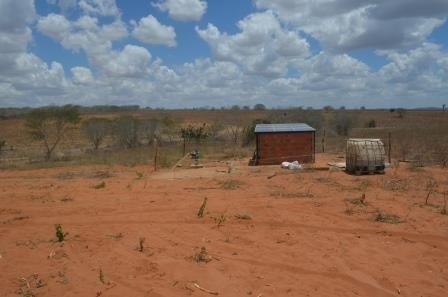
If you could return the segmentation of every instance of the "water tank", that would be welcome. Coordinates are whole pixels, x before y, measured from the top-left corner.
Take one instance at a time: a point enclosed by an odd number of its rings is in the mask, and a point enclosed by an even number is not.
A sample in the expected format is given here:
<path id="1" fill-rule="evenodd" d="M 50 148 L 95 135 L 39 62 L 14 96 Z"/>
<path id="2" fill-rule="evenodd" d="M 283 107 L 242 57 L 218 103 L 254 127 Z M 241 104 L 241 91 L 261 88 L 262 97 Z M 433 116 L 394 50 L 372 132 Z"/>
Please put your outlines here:
<path id="1" fill-rule="evenodd" d="M 353 138 L 347 140 L 346 153 L 346 169 L 348 172 L 359 173 L 383 173 L 385 166 L 385 151 L 383 143 L 380 139 L 365 139 Z"/>

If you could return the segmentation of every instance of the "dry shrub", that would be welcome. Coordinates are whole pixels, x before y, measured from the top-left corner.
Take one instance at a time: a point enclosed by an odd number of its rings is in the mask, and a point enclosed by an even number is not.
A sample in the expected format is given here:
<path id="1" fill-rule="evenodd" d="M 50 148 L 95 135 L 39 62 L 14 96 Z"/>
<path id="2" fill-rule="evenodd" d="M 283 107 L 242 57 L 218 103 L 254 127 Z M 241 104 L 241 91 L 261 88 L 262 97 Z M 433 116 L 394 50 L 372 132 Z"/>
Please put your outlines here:
<path id="1" fill-rule="evenodd" d="M 389 180 L 383 180 L 383 182 L 382 186 L 385 190 L 392 191 L 408 191 L 410 187 L 410 183 L 409 179 L 403 178 L 405 179 L 397 178 L 393 178 Z"/>
<path id="2" fill-rule="evenodd" d="M 233 190 L 237 189 L 241 186 L 245 184 L 241 181 L 233 179 L 228 179 L 226 180 L 221 182 L 220 184 L 222 189 L 229 190 Z"/>
<path id="3" fill-rule="evenodd" d="M 390 224 L 396 224 L 401 222 L 400 219 L 400 217 L 398 215 L 386 213 L 381 211 L 378 211 L 375 216 L 374 219 L 374 221 L 379 222 Z"/>
<path id="4" fill-rule="evenodd" d="M 247 214 L 237 214 L 236 213 L 235 218 L 243 220 L 250 220 L 253 218 L 249 215 Z"/>

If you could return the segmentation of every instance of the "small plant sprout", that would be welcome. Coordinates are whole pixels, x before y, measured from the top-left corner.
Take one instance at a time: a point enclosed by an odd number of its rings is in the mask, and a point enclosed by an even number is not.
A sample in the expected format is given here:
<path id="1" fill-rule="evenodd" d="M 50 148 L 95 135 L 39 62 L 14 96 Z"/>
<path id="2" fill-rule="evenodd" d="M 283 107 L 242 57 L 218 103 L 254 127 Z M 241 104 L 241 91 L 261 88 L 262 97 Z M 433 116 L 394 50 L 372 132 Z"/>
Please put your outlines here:
<path id="1" fill-rule="evenodd" d="M 106 183 L 103 181 L 102 182 L 98 184 L 93 186 L 95 189 L 101 189 L 106 187 Z"/>
<path id="2" fill-rule="evenodd" d="M 214 218 L 216 224 L 217 222 L 217 227 L 219 228 L 226 220 L 227 218 L 225 213 L 220 213 L 220 214 L 215 217 Z"/>
<path id="3" fill-rule="evenodd" d="M 443 194 L 443 201 L 444 199 L 443 206 L 441 212 L 442 215 L 447 215 L 447 200 L 446 195 L 448 191 L 445 191 Z"/>
<path id="4" fill-rule="evenodd" d="M 400 223 L 400 218 L 398 215 L 385 213 L 379 210 L 374 218 L 375 222 L 379 222 L 391 224 L 395 224 Z"/>
<path id="5" fill-rule="evenodd" d="M 431 178 L 427 181 L 426 185 L 426 189 L 427 193 L 425 201 L 425 205 L 428 205 L 429 199 L 431 194 L 433 194 L 436 190 L 438 185 L 436 180 L 435 180 Z"/>
<path id="6" fill-rule="evenodd" d="M 354 213 L 353 209 L 348 205 L 346 201 L 344 201 L 345 207 L 346 207 L 344 213 L 347 215 L 353 215 Z"/>
<path id="7" fill-rule="evenodd" d="M 143 252 L 144 250 L 145 237 L 140 237 L 139 240 L 138 250 L 139 252 Z"/>
<path id="8" fill-rule="evenodd" d="M 198 211 L 197 216 L 200 218 L 202 218 L 204 213 L 204 209 L 205 210 L 208 198 L 206 197 L 205 197 Z"/>
<path id="9" fill-rule="evenodd" d="M 242 220 L 250 220 L 253 218 L 248 214 L 237 214 L 236 213 L 235 218 Z"/>
<path id="10" fill-rule="evenodd" d="M 68 232 L 64 232 L 61 225 L 60 224 L 56 224 L 55 227 L 55 232 L 58 242 L 63 242 L 68 234 Z"/>
<path id="11" fill-rule="evenodd" d="M 104 284 L 105 283 L 104 274 L 101 268 L 100 267 L 99 274 L 99 278 L 100 282 Z"/>
<path id="12" fill-rule="evenodd" d="M 193 257 L 194 260 L 199 263 L 202 262 L 203 262 L 207 263 L 211 261 L 213 257 L 209 255 L 205 247 L 201 247 L 200 251 L 195 253 Z"/>

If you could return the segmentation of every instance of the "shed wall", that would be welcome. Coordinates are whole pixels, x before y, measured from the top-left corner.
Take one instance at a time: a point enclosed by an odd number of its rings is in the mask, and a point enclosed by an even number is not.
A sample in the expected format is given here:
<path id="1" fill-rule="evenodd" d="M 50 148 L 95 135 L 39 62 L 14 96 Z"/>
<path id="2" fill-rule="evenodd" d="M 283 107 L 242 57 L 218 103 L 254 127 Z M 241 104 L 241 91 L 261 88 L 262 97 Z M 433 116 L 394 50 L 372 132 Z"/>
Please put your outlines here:
<path id="1" fill-rule="evenodd" d="M 302 163 L 309 163 L 314 162 L 314 132 L 281 132 L 277 133 L 256 133 L 257 149 L 257 164 L 262 165 L 268 165 L 279 164 L 284 161 L 298 161 Z"/>

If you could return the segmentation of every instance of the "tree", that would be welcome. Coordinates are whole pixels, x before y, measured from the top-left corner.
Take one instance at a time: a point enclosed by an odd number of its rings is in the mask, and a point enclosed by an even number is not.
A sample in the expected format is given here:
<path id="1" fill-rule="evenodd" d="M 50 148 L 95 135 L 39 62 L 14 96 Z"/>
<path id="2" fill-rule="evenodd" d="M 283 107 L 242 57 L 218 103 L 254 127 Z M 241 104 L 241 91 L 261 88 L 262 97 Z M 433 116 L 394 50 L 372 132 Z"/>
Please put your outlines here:
<path id="1" fill-rule="evenodd" d="M 323 111 L 327 113 L 333 111 L 334 109 L 331 105 L 327 105 L 323 107 Z"/>
<path id="2" fill-rule="evenodd" d="M 64 135 L 70 127 L 77 124 L 80 120 L 80 116 L 77 107 L 68 105 L 60 107 L 50 107 L 35 109 L 28 114 L 26 120 L 26 125 L 28 132 L 34 140 L 43 142 L 45 150 L 45 160 L 50 160 L 53 152 L 62 139 Z"/>
<path id="3" fill-rule="evenodd" d="M 83 127 L 87 137 L 93 146 L 94 150 L 98 150 L 98 149 L 106 135 L 107 135 L 110 129 L 111 123 L 109 119 L 101 118 L 91 118 L 83 122 Z"/>
<path id="4" fill-rule="evenodd" d="M 257 124 L 268 124 L 272 123 L 268 120 L 262 119 L 255 119 L 248 125 L 243 128 L 242 135 L 243 145 L 248 145 L 254 142 L 255 138 L 255 128 Z"/>
<path id="5" fill-rule="evenodd" d="M 115 136 L 117 140 L 118 144 L 124 148 L 128 149 L 137 147 L 138 143 L 138 134 L 139 120 L 131 116 L 121 116 L 115 120 Z"/>
<path id="6" fill-rule="evenodd" d="M 373 119 L 371 119 L 364 125 L 368 128 L 375 128 L 377 125 L 375 120 Z"/>
<path id="7" fill-rule="evenodd" d="M 240 126 L 236 124 L 234 125 L 227 125 L 225 129 L 225 132 L 227 137 L 233 145 L 234 144 L 238 144 L 240 141 L 242 134 L 243 128 Z"/>
<path id="8" fill-rule="evenodd" d="M 355 120 L 354 116 L 345 111 L 338 111 L 335 116 L 333 120 L 333 125 L 337 134 L 343 136 L 347 136 L 349 132 L 352 128 L 354 124 Z"/>
<path id="9" fill-rule="evenodd" d="M 264 104 L 258 103 L 259 104 L 255 104 L 253 108 L 255 110 L 266 110 L 266 106 Z"/>
<path id="10" fill-rule="evenodd" d="M 141 120 L 140 127 L 141 129 L 146 138 L 149 145 L 153 143 L 154 138 L 158 138 L 159 134 L 160 134 L 159 127 L 160 126 L 158 120 L 154 119 L 147 119 L 142 121 Z"/>
<path id="11" fill-rule="evenodd" d="M 406 110 L 403 108 L 398 108 L 396 111 L 398 115 L 398 118 L 402 119 L 402 117 L 403 119 L 406 113 Z"/>
<path id="12" fill-rule="evenodd" d="M 194 140 L 198 143 L 200 143 L 200 141 L 209 137 L 210 133 L 208 132 L 208 128 L 206 124 L 205 123 L 200 126 L 197 126 L 189 125 L 186 127 L 180 129 L 180 135 L 183 140 L 188 143 L 192 140 Z"/>

